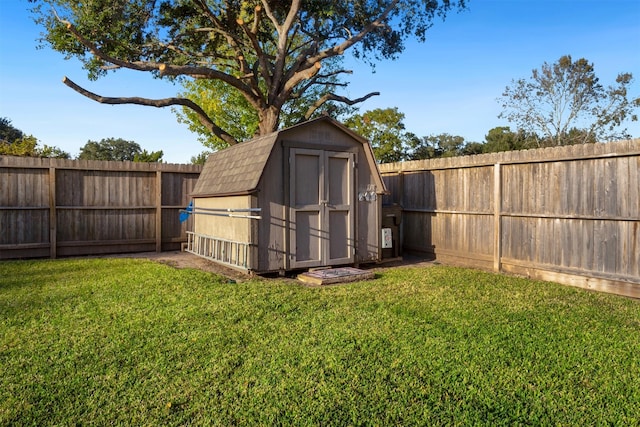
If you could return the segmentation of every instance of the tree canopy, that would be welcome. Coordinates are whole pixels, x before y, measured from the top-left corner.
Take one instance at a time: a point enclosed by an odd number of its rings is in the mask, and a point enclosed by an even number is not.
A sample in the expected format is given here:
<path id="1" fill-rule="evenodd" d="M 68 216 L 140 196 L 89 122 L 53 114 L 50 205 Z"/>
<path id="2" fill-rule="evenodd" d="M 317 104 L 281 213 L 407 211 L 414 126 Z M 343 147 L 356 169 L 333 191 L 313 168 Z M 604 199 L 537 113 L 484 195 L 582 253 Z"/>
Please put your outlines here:
<path id="1" fill-rule="evenodd" d="M 396 108 L 388 108 L 384 109 L 374 109 L 361 114 L 354 115 L 345 120 L 345 125 L 370 141 L 377 161 L 382 163 L 402 161 L 405 157 L 407 144 L 412 135 L 406 132 L 404 123 L 403 122 L 405 115 Z"/>
<path id="2" fill-rule="evenodd" d="M 89 140 L 80 150 L 78 159 L 89 160 L 124 161 L 147 162 L 162 162 L 163 151 L 151 152 L 141 149 L 140 145 L 132 141 L 128 141 L 121 138 L 106 138 L 98 142 Z"/>
<path id="3" fill-rule="evenodd" d="M 535 135 L 528 134 L 521 130 L 517 132 L 512 132 L 509 126 L 501 126 L 490 129 L 485 138 L 485 143 L 483 148 L 483 152 L 488 153 L 493 152 L 510 151 L 534 148 L 537 146 L 539 138 Z"/>
<path id="4" fill-rule="evenodd" d="M 308 106 L 302 117 L 308 117 L 324 104 L 331 101 L 353 105 L 377 93 L 373 92 L 356 99 L 349 99 L 338 94 L 335 77 L 351 73 L 347 68 L 326 66 L 332 59 L 350 51 L 356 56 L 372 63 L 378 60 L 394 58 L 404 50 L 404 40 L 412 36 L 423 42 L 435 19 L 465 7 L 466 0 L 355 0 L 344 2 L 329 0 L 295 0 L 283 1 L 265 0 L 231 1 L 209 0 L 167 0 L 150 2 L 146 0 L 29 0 L 35 4 L 36 20 L 45 27 L 44 39 L 53 49 L 80 60 L 91 78 L 98 78 L 110 71 L 124 68 L 150 73 L 159 78 L 209 80 L 220 81 L 236 90 L 258 115 L 258 134 L 270 133 L 278 128 L 283 110 L 289 100 L 301 99 L 313 89 L 322 88 L 320 97 Z M 158 107 L 179 106 L 189 108 L 206 129 L 228 144 L 238 143 L 238 139 L 210 116 L 197 101 L 184 97 L 153 99 L 137 97 L 107 97 L 90 92 L 65 77 L 65 84 L 82 94 L 101 103 L 112 104 L 131 103 Z"/>
<path id="5" fill-rule="evenodd" d="M 37 138 L 31 135 L 27 135 L 22 131 L 13 126 L 10 119 L 4 117 L 0 119 L 0 155 L 6 155 L 28 157 L 38 157 L 61 158 L 68 159 L 72 156 L 58 147 L 45 145 L 39 148 Z"/>
<path id="6" fill-rule="evenodd" d="M 220 80 L 195 79 L 183 82 L 184 91 L 180 95 L 200 105 L 207 115 L 230 134 L 238 141 L 250 139 L 258 134 L 260 118 L 257 112 L 238 90 Z M 339 81 L 338 76 L 326 78 L 330 85 L 317 85 L 310 88 L 300 96 L 287 100 L 283 106 L 280 115 L 280 126 L 288 127 L 308 119 L 316 117 L 322 114 L 329 114 L 336 118 L 355 112 L 355 108 L 343 103 L 332 101 L 325 102 L 320 105 L 313 107 L 316 102 L 331 92 L 332 87 L 345 85 Z M 197 134 L 200 142 L 205 146 L 211 149 L 216 150 L 228 146 L 226 142 L 210 132 L 202 123 L 194 111 L 186 108 L 174 109 L 180 122 L 186 123 L 191 131 Z M 335 69 L 340 62 L 337 58 L 326 62 Z"/>
<path id="7" fill-rule="evenodd" d="M 504 111 L 498 116 L 516 124 L 518 129 L 532 135 L 539 135 L 536 146 L 563 145 L 630 138 L 627 131 L 621 128 L 626 119 L 637 120 L 634 110 L 640 106 L 640 97 L 633 98 L 628 92 L 633 79 L 631 73 L 621 73 L 617 76 L 615 85 L 604 87 L 596 76 L 593 64 L 583 58 L 573 61 L 570 55 L 564 55 L 554 64 L 544 63 L 540 69 L 534 69 L 529 80 L 521 79 L 515 80 L 505 90 L 500 100 Z"/>
<path id="8" fill-rule="evenodd" d="M 192 156 L 190 160 L 191 164 L 203 165 L 205 164 L 208 157 L 213 152 L 205 150 L 197 155 L 196 156 Z"/>
<path id="9" fill-rule="evenodd" d="M 466 142 L 464 137 L 445 133 L 419 137 L 415 134 L 406 130 L 404 122 L 405 114 L 399 111 L 397 107 L 392 108 L 376 109 L 353 115 L 344 121 L 345 125 L 369 140 L 371 144 L 377 161 L 381 163 L 396 162 L 408 160 L 417 160 L 487 153 L 487 144 L 476 142 Z"/>
<path id="10" fill-rule="evenodd" d="M 0 120 L 0 142 L 11 143 L 24 137 L 25 136 L 23 132 L 12 125 L 11 120 L 3 116 Z"/>
<path id="11" fill-rule="evenodd" d="M 413 160 L 446 157 L 451 157 L 463 155 L 463 149 L 466 145 L 463 136 L 451 135 L 447 133 L 436 135 L 431 135 L 413 139 L 410 145 L 410 150 L 406 159 Z"/>

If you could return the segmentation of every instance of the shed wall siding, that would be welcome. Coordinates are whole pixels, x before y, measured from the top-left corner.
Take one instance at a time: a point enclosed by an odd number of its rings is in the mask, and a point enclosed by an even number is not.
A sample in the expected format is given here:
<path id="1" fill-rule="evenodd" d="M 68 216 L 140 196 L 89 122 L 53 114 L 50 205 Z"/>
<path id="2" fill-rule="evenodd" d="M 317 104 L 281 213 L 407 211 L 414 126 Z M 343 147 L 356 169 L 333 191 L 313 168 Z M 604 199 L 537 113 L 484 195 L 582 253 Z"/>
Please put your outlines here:
<path id="1" fill-rule="evenodd" d="M 245 243 L 251 243 L 251 219 L 238 218 L 200 214 L 194 214 L 194 231 L 198 234 L 202 234 L 222 239 Z M 194 207 L 196 210 L 201 208 L 214 209 L 246 209 L 251 208 L 251 195 L 245 195 L 243 196 L 237 196 L 202 198 L 194 198 Z"/>
<path id="2" fill-rule="evenodd" d="M 315 144 L 335 146 L 348 146 L 352 147 L 359 143 L 355 142 L 351 137 L 335 127 L 325 122 L 317 122 L 305 127 L 301 127 L 289 130 L 286 135 L 286 140 L 294 141 L 307 144 Z"/>
<path id="3" fill-rule="evenodd" d="M 357 173 L 358 177 L 356 192 L 357 216 L 357 251 L 356 262 L 362 262 L 375 261 L 379 259 L 379 236 L 381 232 L 379 218 L 379 212 L 381 205 L 381 196 L 377 197 L 376 201 L 358 201 L 358 194 L 363 191 L 366 191 L 369 185 L 373 185 L 371 174 L 363 157 L 359 157 L 361 160 L 359 164 Z"/>
<path id="4" fill-rule="evenodd" d="M 370 169 L 363 146 L 359 145 L 358 150 L 356 174 L 356 191 L 357 217 L 357 262 L 364 262 L 375 261 L 380 258 L 379 246 L 380 226 L 379 216 L 381 205 L 381 196 L 378 194 L 375 201 L 359 201 L 359 194 L 368 190 L 381 191 L 382 189 L 376 187 L 374 176 L 379 171 Z"/>
<path id="5" fill-rule="evenodd" d="M 268 162 L 265 168 L 259 185 L 258 204 L 262 209 L 262 218 L 258 223 L 258 263 L 260 271 L 278 271 L 285 268 L 286 246 L 286 212 L 284 196 L 284 182 L 283 178 L 284 170 L 282 143 L 277 142 L 274 146 Z"/>

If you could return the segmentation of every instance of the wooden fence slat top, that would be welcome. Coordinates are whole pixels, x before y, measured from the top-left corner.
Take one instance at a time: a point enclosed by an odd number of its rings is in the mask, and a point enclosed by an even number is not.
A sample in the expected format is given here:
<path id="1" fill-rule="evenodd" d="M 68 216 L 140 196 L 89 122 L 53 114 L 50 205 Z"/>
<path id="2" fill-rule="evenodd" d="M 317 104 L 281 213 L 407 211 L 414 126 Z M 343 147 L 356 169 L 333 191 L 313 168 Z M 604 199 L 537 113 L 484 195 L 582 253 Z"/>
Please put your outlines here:
<path id="1" fill-rule="evenodd" d="M 25 157 L 8 156 L 0 155 L 0 167 L 23 168 L 45 168 L 68 169 L 101 170 L 115 171 L 117 170 L 130 171 L 153 172 L 159 171 L 164 172 L 200 173 L 203 165 L 142 162 L 130 162 L 87 160 L 78 160 L 47 158 Z"/>
<path id="2" fill-rule="evenodd" d="M 402 162 L 379 164 L 381 174 L 409 171 L 442 169 L 491 165 L 497 163 L 523 163 L 582 159 L 589 157 L 618 156 L 640 154 L 640 138 L 615 142 L 577 145 L 560 147 L 552 147 L 537 149 L 491 153 L 467 156 L 418 160 Z"/>

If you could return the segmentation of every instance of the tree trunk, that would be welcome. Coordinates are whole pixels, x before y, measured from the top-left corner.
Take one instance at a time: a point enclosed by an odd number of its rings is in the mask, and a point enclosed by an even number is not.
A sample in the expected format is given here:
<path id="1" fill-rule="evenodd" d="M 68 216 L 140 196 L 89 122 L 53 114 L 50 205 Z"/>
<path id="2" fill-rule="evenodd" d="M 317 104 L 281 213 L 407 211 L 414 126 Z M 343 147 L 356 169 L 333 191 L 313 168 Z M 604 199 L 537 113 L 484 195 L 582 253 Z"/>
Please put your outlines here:
<path id="1" fill-rule="evenodd" d="M 258 131 L 260 136 L 268 134 L 274 132 L 278 129 L 279 121 L 280 109 L 274 106 L 269 106 L 259 112 L 259 127 Z"/>

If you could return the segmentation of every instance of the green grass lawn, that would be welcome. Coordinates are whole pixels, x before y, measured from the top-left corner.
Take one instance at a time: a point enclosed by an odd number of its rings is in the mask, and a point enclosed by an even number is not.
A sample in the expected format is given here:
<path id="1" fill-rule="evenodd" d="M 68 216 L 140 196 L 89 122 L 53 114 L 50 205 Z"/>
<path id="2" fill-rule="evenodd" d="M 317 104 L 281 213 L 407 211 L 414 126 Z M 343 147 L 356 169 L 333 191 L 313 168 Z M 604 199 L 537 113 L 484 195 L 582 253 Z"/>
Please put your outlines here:
<path id="1" fill-rule="evenodd" d="M 551 284 L 451 267 L 399 268 L 385 272 L 373 281 L 312 289 L 276 279 L 235 284 L 204 272 L 177 269 L 147 261 L 124 259 L 0 262 L 0 424 L 5 425 L 274 425 L 517 425 L 638 425 L 640 410 L 640 301 Z"/>

